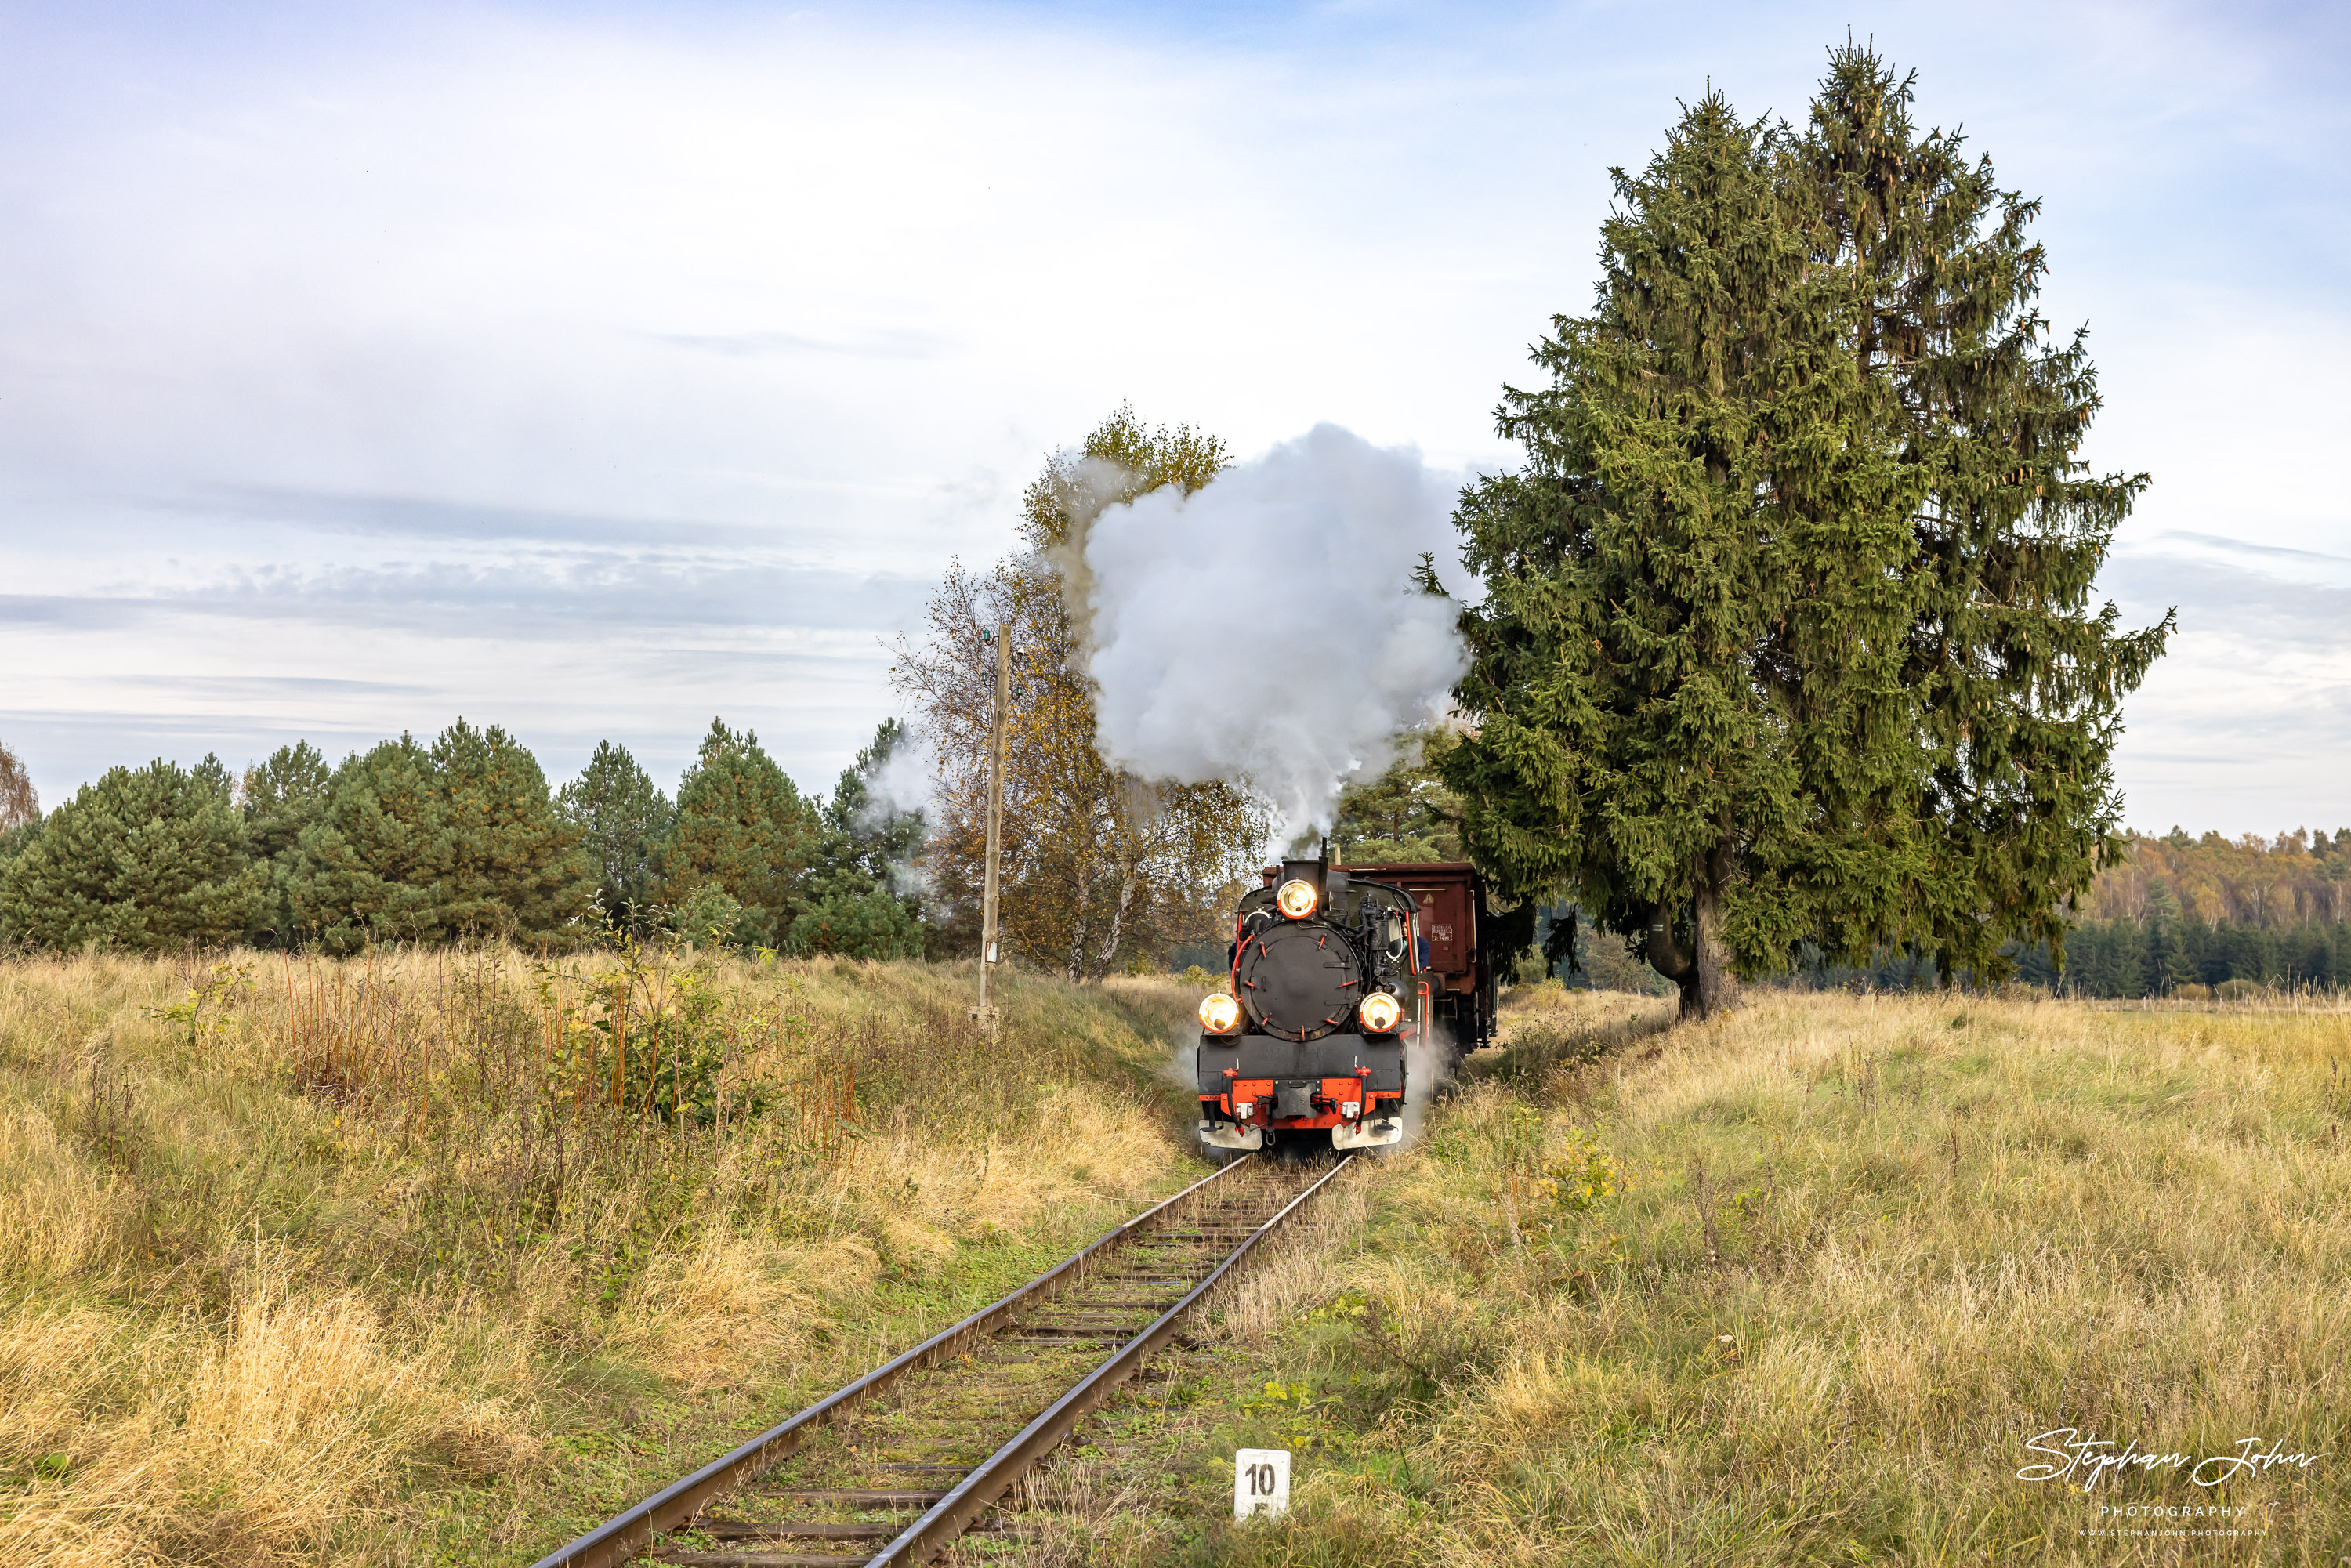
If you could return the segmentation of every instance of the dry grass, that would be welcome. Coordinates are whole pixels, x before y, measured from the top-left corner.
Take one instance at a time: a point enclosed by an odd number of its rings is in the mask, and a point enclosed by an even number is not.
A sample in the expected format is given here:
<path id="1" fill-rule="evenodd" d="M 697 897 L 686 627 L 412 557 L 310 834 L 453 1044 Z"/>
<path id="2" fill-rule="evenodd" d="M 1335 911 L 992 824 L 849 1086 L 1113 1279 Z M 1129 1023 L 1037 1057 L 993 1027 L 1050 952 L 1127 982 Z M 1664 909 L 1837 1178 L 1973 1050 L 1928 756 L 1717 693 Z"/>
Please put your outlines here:
<path id="1" fill-rule="evenodd" d="M 1158 1079 L 1165 1015 L 1188 993 L 1137 982 L 1114 994 L 1016 978 L 994 1043 L 966 1019 L 968 970 L 829 962 L 758 967 L 675 954 L 541 964 L 496 950 L 306 967 L 246 955 L 219 965 L 94 956 L 0 964 L 0 1562 L 33 1565 L 529 1560 L 575 1521 L 718 1450 L 735 1426 L 848 1373 L 1182 1178 L 1189 1144 Z M 627 992 L 629 1051 L 664 1054 L 634 1078 L 612 1047 L 611 1002 Z M 643 1113 L 657 1089 L 688 1112 L 664 1120 Z"/>
<path id="2" fill-rule="evenodd" d="M 1672 1028 L 1667 1004 L 1626 995 L 1552 994 L 1508 1014 L 1506 1050 L 1481 1053 L 1422 1142 L 1358 1191 L 1368 1207 L 1351 1247 L 1239 1292 L 1228 1313 L 1248 1374 L 1191 1416 L 1196 1498 L 1188 1544 L 1170 1523 L 1101 1560 L 1252 1563 L 2339 1563 L 2351 1546 L 2351 1013 L 2329 1009 L 2125 1011 L 2019 998 L 1756 994 L 1744 1011 L 1711 1026 Z M 2175 1469 L 2027 1482 L 2028 1438 L 2063 1427 L 2162 1453 L 2236 1455 L 2250 1435 L 2319 1458 L 2203 1488 Z M 1235 1444 L 1299 1448 L 1298 1514 L 1283 1528 L 1217 1525 Z M 2102 1516 L 2100 1507 L 2241 1509 L 2231 1515 Z M 1303 1396 L 1250 1396 L 1269 1377 Z"/>

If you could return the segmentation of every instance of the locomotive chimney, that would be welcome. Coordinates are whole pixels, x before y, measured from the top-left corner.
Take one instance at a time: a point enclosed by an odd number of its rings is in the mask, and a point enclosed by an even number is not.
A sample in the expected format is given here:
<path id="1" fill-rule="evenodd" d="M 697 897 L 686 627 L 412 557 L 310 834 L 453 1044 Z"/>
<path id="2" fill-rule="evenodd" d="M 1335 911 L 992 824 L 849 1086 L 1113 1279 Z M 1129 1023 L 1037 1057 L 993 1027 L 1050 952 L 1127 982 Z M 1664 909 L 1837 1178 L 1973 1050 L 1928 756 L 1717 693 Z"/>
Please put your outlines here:
<path id="1" fill-rule="evenodd" d="M 1327 862 L 1320 857 L 1312 859 L 1287 859 L 1283 862 L 1281 881 L 1285 883 L 1293 880 L 1305 882 L 1314 889 L 1318 907 L 1322 906 L 1325 898 Z"/>

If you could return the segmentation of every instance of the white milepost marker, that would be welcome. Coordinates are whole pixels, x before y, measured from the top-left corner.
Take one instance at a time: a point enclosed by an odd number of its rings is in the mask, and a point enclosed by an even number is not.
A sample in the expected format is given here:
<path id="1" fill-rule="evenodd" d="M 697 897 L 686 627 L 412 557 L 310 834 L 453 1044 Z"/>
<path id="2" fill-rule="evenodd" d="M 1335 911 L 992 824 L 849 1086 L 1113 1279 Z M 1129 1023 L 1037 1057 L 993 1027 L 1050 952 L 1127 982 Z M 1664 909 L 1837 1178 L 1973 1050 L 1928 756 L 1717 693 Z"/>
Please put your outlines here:
<path id="1" fill-rule="evenodd" d="M 1260 1512 L 1278 1520 L 1287 1515 L 1290 1492 L 1290 1451 L 1244 1448 L 1236 1452 L 1235 1519 L 1242 1521 Z"/>

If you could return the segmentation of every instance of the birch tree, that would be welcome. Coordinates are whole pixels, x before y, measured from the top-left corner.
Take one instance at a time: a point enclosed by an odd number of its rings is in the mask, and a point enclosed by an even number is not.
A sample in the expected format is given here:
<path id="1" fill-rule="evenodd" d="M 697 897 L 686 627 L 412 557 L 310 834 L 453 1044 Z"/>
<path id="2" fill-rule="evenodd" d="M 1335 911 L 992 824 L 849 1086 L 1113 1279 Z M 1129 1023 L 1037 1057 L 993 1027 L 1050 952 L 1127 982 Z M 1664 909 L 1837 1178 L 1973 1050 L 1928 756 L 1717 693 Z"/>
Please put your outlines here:
<path id="1" fill-rule="evenodd" d="M 1098 979 L 1131 957 L 1210 934 L 1218 903 L 1251 868 L 1268 833 L 1264 810 L 1232 783 L 1179 785 L 1143 779 L 1109 765 L 1097 747 L 1093 688 L 1087 668 L 1084 532 L 1105 507 L 1170 483 L 1196 490 L 1226 464 L 1222 443 L 1188 426 L 1149 430 L 1122 407 L 1074 450 L 1054 455 L 1023 497 L 1023 550 L 980 572 L 955 563 L 927 610 L 927 638 L 920 648 L 902 643 L 892 674 L 935 757 L 938 815 L 926 851 L 926 865 L 956 946 L 976 944 L 986 829 L 986 767 L 997 662 L 990 629 L 1010 622 L 1016 647 L 1008 722 L 1000 914 L 1008 942 L 1028 961 L 1076 980 Z"/>

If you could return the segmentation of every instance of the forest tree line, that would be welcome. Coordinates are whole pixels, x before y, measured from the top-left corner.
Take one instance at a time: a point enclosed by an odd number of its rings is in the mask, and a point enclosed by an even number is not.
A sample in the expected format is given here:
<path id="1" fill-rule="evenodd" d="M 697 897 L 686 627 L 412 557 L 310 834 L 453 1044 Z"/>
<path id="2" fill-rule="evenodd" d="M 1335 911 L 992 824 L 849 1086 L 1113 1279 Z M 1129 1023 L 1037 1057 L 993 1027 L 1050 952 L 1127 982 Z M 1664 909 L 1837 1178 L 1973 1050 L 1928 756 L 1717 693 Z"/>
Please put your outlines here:
<path id="1" fill-rule="evenodd" d="M 2227 837 L 2211 831 L 2194 838 L 2177 827 L 2160 836 L 2129 832 L 2121 859 L 2100 871 L 2070 913 L 2061 967 L 2050 944 L 2007 946 L 2017 978 L 2064 995 L 2106 999 L 2236 998 L 2257 992 L 2351 989 L 2351 829 Z M 1911 989 L 1942 983 L 1932 957 L 1909 950 L 1882 947 L 1863 965 L 1830 963 L 1816 947 L 1799 950 L 1791 977 L 1795 983 L 1823 988 Z"/>
<path id="2" fill-rule="evenodd" d="M 580 776 L 552 789 L 530 752 L 502 730 L 458 721 L 427 745 L 404 735 L 332 765 L 304 741 L 235 775 L 215 760 L 115 768 L 44 817 L 16 758 L 0 745 L 0 944 L 62 950 L 97 945 L 133 950 L 236 943 L 352 952 L 372 941 L 434 942 L 495 936 L 556 946 L 665 932 L 779 953 L 875 958 L 966 956 L 976 946 L 977 767 L 953 833 L 927 844 L 925 815 L 881 799 L 874 780 L 914 732 L 889 719 L 825 797 L 804 796 L 751 734 L 714 720 L 673 800 L 618 742 L 602 741 Z M 2062 972 L 2049 946 L 2009 946 L 2018 978 L 2069 995 L 2117 999 L 2351 986 L 2351 829 L 2230 837 L 2173 830 L 2158 837 L 2137 832 L 2073 907 Z M 1069 857 L 1015 798 L 1007 933 L 1029 963 L 1085 976 L 1194 958 L 1220 946 L 1216 917 L 1249 846 L 1238 842 L 1189 877 L 1154 867 L 1107 956 L 1088 949 L 1081 911 L 1020 920 L 1071 883 Z M 1331 837 L 1335 856 L 1355 863 L 1462 859 L 1461 801 L 1435 767 L 1449 739 L 1443 731 L 1411 742 L 1390 768 L 1343 791 Z M 1616 989 L 1670 990 L 1670 983 L 1583 915 L 1572 955 L 1562 935 L 1570 906 L 1547 906 L 1516 974 Z M 1824 988 L 1912 989 L 1943 981 L 1930 956 L 1882 946 L 1865 964 L 1835 963 L 1805 944 L 1792 954 L 1784 982 Z"/>
<path id="3" fill-rule="evenodd" d="M 427 744 L 405 734 L 332 764 L 303 740 L 235 775 L 213 756 L 188 768 L 168 760 L 113 768 L 44 815 L 14 755 L 0 751 L 0 943 L 63 951 L 98 946 L 131 950 L 236 944 L 350 952 L 380 942 L 430 943 L 498 937 L 548 946 L 663 932 L 802 956 L 823 953 L 873 958 L 921 956 L 925 934 L 904 865 L 922 841 L 920 813 L 897 810 L 873 795 L 871 783 L 905 732 L 886 721 L 827 799 L 805 797 L 750 733 L 715 720 L 672 799 L 619 743 L 602 741 L 580 776 L 555 790 L 530 751 L 497 725 L 478 727 L 461 718 Z"/>
<path id="4" fill-rule="evenodd" d="M 2061 978 L 2043 952 L 2027 956 L 2021 971 L 2037 983 L 2061 985 L 2065 993 L 2104 998 L 2137 998 L 2245 988 L 2341 989 L 2351 986 L 2351 829 L 2227 838 L 2210 831 L 2195 839 L 2176 826 L 2162 837 L 2131 834 L 2126 857 L 2100 873 L 2077 907 Z"/>

